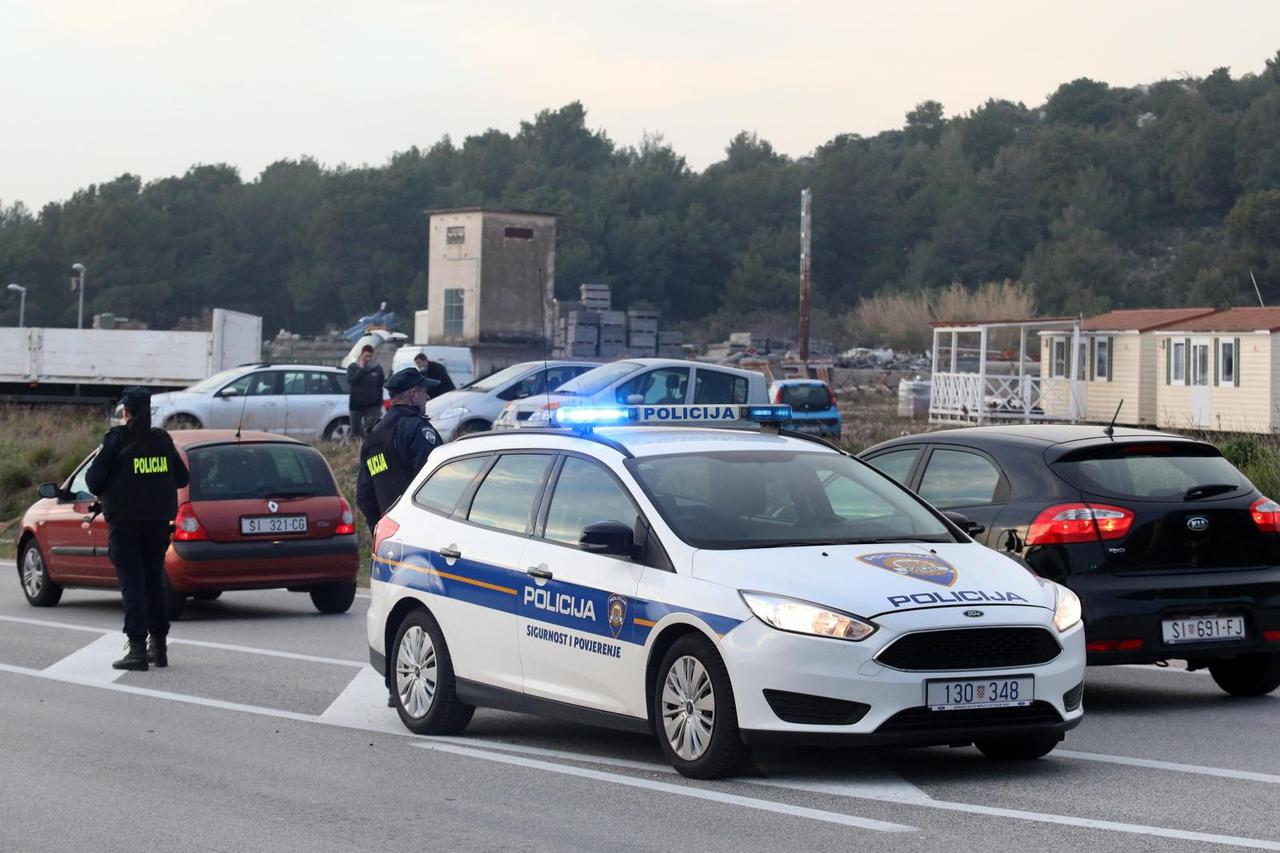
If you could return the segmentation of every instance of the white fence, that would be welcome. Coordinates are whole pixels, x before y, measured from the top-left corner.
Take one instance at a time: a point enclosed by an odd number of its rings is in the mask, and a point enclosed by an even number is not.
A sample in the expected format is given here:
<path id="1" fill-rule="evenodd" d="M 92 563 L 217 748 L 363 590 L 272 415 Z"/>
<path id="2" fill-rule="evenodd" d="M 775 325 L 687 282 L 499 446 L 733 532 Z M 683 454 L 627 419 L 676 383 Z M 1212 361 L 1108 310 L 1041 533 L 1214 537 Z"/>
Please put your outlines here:
<path id="1" fill-rule="evenodd" d="M 1015 421 L 1060 420 L 1062 416 L 1045 414 L 1043 387 L 1040 378 L 1032 376 L 985 376 L 975 373 L 934 373 L 932 377 L 932 392 L 929 414 L 932 421 L 979 423 L 995 421 Z"/>

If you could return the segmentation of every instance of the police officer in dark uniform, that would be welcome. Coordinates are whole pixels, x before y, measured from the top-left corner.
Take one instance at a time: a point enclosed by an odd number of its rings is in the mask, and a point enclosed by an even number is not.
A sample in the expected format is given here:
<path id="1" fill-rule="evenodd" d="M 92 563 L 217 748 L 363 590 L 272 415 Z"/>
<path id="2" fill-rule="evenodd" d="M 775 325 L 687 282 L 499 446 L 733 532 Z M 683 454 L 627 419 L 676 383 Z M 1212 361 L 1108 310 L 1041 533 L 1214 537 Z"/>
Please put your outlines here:
<path id="1" fill-rule="evenodd" d="M 111 665 L 116 669 L 146 671 L 150 663 L 158 667 L 167 667 L 167 634 L 169 629 L 164 562 L 170 539 L 171 525 L 177 510 L 177 490 L 189 485 L 189 473 L 167 432 L 151 425 L 150 391 L 145 388 L 135 387 L 124 390 L 122 401 L 126 424 L 107 431 L 101 449 L 86 473 L 87 487 L 98 497 L 109 528 L 108 555 L 115 568 L 124 603 L 124 631 L 128 638 L 127 654 Z"/>
<path id="2" fill-rule="evenodd" d="M 425 415 L 423 408 L 429 397 L 429 390 L 439 384 L 415 368 L 405 368 L 392 375 L 385 385 L 391 397 L 391 405 L 384 417 L 373 426 L 362 444 L 361 461 L 357 485 L 357 504 L 372 531 L 382 516 L 402 494 L 435 448 L 444 442 Z M 387 707 L 395 707 L 394 689 L 390 668 L 386 679 L 389 692 Z"/>
<path id="3" fill-rule="evenodd" d="M 372 531 L 387 510 L 402 494 L 434 448 L 444 442 L 423 412 L 423 408 L 429 397 L 429 390 L 439 384 L 414 368 L 405 368 L 393 374 L 386 384 L 392 403 L 385 416 L 373 426 L 362 444 L 361 461 L 357 486 L 357 504 Z"/>

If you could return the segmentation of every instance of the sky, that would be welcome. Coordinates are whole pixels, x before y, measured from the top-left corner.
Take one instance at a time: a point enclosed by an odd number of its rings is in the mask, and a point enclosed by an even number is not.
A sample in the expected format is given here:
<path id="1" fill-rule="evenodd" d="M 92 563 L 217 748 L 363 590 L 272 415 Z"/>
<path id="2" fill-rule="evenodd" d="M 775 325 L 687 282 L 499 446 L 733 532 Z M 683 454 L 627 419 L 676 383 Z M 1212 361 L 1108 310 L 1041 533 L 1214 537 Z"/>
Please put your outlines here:
<path id="1" fill-rule="evenodd" d="M 946 2 L 815 0 L 803 3 L 754 0 L 452 0 L 333 2 L 326 0 L 0 0 L 0 205 L 21 201 L 33 209 L 127 172 L 149 181 L 181 173 L 195 163 L 232 163 L 248 181 L 277 159 L 311 156 L 328 166 L 385 163 L 393 152 L 498 129 L 513 134 L 540 110 L 582 101 L 590 124 L 621 145 L 637 145 L 646 133 L 659 133 L 698 171 L 722 158 L 726 144 L 740 130 L 754 131 L 786 155 L 803 156 L 841 132 L 868 135 L 902 126 L 904 114 L 926 98 L 941 101 L 948 116 L 963 114 L 992 97 L 1039 105 L 1062 83 L 1085 76 L 1123 87 L 1231 67 L 1233 77 L 1261 71 L 1280 46 L 1280 3 L 1273 0 L 1071 0 L 950 0 Z"/>

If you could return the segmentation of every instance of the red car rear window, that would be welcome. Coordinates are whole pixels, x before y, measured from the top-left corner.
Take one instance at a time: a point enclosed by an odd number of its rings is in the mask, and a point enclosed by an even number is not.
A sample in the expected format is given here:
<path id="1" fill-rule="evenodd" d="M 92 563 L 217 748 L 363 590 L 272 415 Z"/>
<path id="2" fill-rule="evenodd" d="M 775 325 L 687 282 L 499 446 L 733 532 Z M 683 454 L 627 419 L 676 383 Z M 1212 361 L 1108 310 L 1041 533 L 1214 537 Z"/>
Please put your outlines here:
<path id="1" fill-rule="evenodd" d="M 218 445 L 191 449 L 188 454 L 191 479 L 190 496 L 193 501 L 229 500 L 280 497 L 332 496 L 337 494 L 336 484 L 326 462 L 317 451 L 304 445 L 258 443 Z"/>

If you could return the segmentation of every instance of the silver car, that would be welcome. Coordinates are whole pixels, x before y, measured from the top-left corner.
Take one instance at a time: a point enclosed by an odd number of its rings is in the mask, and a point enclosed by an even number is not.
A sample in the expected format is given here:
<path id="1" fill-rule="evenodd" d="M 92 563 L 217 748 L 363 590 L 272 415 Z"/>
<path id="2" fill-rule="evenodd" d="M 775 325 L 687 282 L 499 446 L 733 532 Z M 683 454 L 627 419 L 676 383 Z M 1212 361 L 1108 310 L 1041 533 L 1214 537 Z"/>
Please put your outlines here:
<path id="1" fill-rule="evenodd" d="M 157 394 L 151 398 L 152 423 L 169 430 L 198 428 L 259 430 L 283 434 L 304 440 L 313 440 L 318 437 L 336 441 L 345 440 L 350 434 L 348 389 L 345 372 L 332 366 L 292 364 L 286 365 L 253 364 L 225 370 L 180 391 Z M 117 407 L 116 419 L 123 415 Z"/>
<path id="2" fill-rule="evenodd" d="M 465 434 L 488 430 L 509 402 L 542 395 L 600 365 L 589 362 L 553 360 L 517 363 L 429 401 L 425 409 L 433 424 L 446 441 Z"/>

